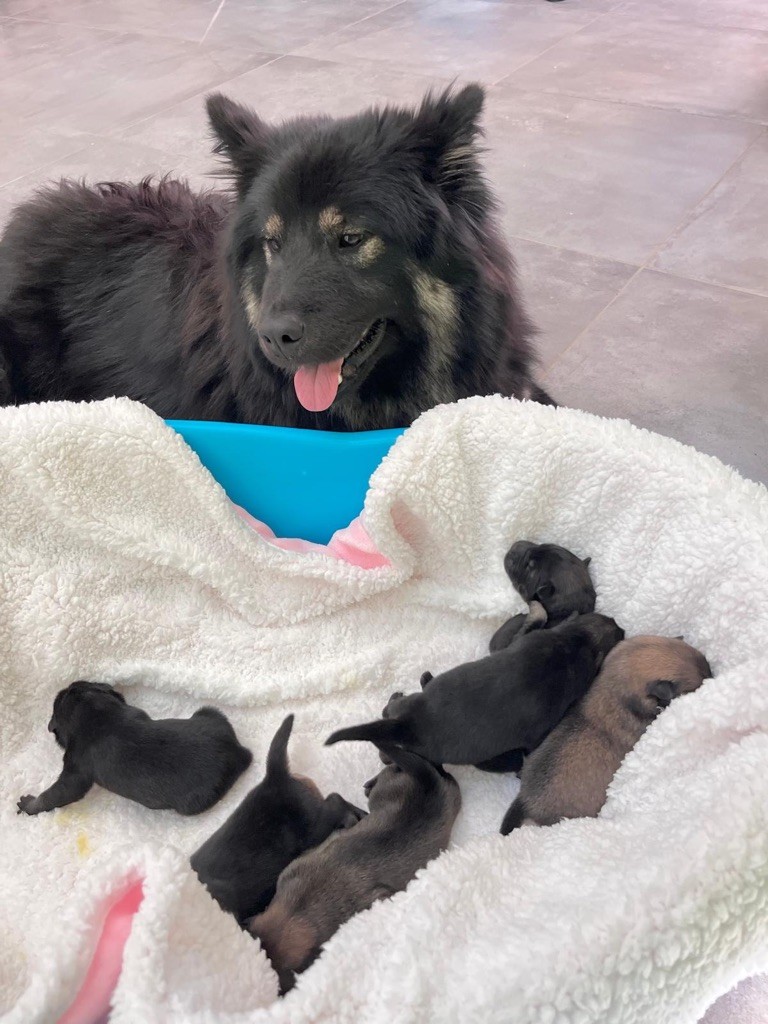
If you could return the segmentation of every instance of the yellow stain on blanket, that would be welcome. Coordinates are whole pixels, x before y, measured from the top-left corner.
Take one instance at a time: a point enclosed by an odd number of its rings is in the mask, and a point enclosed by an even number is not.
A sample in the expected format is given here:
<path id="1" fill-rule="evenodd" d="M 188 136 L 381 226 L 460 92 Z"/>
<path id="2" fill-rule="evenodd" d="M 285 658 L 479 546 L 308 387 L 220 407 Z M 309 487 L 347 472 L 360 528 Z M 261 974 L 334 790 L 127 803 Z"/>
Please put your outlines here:
<path id="1" fill-rule="evenodd" d="M 82 808 L 76 807 L 67 807 L 56 811 L 56 823 L 68 829 L 80 827 L 75 837 L 75 846 L 78 856 L 84 859 L 90 856 L 92 852 L 92 847 L 88 835 L 81 827 L 90 819 L 90 814 Z"/>

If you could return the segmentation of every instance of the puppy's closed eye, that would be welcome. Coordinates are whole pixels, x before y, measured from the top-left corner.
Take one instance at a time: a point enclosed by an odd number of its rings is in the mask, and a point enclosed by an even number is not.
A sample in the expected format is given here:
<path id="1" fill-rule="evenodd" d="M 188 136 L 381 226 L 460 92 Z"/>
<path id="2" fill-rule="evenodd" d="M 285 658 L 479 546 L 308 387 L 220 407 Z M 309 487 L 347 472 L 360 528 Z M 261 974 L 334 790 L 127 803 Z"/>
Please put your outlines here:
<path id="1" fill-rule="evenodd" d="M 535 596 L 539 601 L 545 600 L 553 595 L 555 591 L 555 588 L 552 582 L 544 582 L 537 590 Z"/>
<path id="2" fill-rule="evenodd" d="M 679 695 L 679 687 L 675 682 L 668 680 L 658 680 L 651 684 L 648 690 L 648 696 L 656 701 L 659 711 L 669 705 L 673 699 Z"/>

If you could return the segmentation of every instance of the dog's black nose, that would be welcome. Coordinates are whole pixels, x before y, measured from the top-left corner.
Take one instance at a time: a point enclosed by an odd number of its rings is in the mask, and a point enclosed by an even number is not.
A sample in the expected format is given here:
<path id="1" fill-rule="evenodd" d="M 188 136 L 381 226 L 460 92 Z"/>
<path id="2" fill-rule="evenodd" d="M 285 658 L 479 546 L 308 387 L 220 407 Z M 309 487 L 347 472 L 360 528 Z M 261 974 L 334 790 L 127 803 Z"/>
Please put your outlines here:
<path id="1" fill-rule="evenodd" d="M 298 317 L 292 314 L 279 314 L 263 318 L 259 328 L 259 332 L 264 342 L 268 345 L 287 355 L 292 347 L 304 337 L 304 325 Z"/>

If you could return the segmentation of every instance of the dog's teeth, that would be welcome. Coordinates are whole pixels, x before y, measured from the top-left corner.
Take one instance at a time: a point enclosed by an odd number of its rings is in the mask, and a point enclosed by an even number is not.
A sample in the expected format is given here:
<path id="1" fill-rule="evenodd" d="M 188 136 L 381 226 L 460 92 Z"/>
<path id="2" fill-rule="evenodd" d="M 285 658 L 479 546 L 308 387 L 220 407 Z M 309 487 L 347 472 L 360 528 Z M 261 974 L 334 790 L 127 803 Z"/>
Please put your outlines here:
<path id="1" fill-rule="evenodd" d="M 343 378 L 341 370 L 338 375 L 338 385 L 341 385 Z"/>

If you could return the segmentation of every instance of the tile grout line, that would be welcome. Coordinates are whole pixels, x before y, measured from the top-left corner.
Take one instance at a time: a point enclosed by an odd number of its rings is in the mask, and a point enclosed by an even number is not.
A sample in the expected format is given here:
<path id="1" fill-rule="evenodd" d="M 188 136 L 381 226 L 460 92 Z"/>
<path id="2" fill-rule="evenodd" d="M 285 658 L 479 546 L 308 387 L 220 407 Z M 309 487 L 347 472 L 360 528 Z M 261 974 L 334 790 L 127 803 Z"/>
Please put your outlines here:
<path id="1" fill-rule="evenodd" d="M 341 27 L 334 28 L 332 31 L 321 33 L 312 40 L 293 50 L 288 51 L 287 56 L 304 56 L 301 52 L 306 46 L 317 43 L 334 36 L 351 28 L 362 24 L 367 21 L 393 10 L 398 7 L 404 4 L 407 0 L 395 0 L 395 2 L 388 4 L 379 10 L 370 13 Z M 315 59 L 324 59 L 322 58 L 312 58 Z"/>
<path id="2" fill-rule="evenodd" d="M 188 102 L 204 95 L 212 88 L 222 88 L 230 83 L 234 82 L 252 72 L 271 65 L 288 57 L 300 55 L 288 52 L 275 54 L 268 60 L 230 77 L 214 86 L 207 87 L 172 103 L 167 107 L 154 111 L 146 116 L 116 126 L 119 132 L 134 127 L 162 114 L 180 104 Z M 406 0 L 399 0 L 380 11 L 374 12 L 356 22 L 350 23 L 351 25 L 358 24 L 402 4 Z M 120 133 L 107 137 L 121 138 Z M 303 57 L 305 59 L 318 60 L 318 58 Z M 338 63 L 340 62 L 327 61 L 327 63 Z"/>
<path id="3" fill-rule="evenodd" d="M 198 45 L 202 45 L 213 27 L 225 5 L 228 0 L 220 0 L 219 4 L 203 34 L 203 35 L 199 41 Z"/>
<path id="4" fill-rule="evenodd" d="M 509 78 L 528 65 L 546 55 L 550 50 L 564 42 L 569 41 L 607 16 L 608 12 L 603 11 L 592 20 L 574 31 L 567 33 L 549 45 L 543 50 L 533 56 L 525 59 L 518 65 L 500 78 L 488 84 L 490 90 L 505 82 Z"/>
<path id="5" fill-rule="evenodd" d="M 545 378 L 567 353 L 577 345 L 587 331 L 601 320 L 605 314 L 623 294 L 632 282 L 642 273 L 647 270 L 680 280 L 688 280 L 692 282 L 744 293 L 743 290 L 734 289 L 721 285 L 712 285 L 708 282 L 698 282 L 694 279 L 679 275 L 670 274 L 657 270 L 649 265 L 658 255 L 686 221 L 690 215 L 720 184 L 726 176 L 746 155 L 761 136 L 757 135 L 728 166 L 710 187 L 688 210 L 679 222 L 668 232 L 657 246 L 651 251 L 643 262 L 619 290 L 611 300 L 578 334 L 543 370 Z M 749 294 L 764 298 L 758 293 L 745 292 Z"/>

